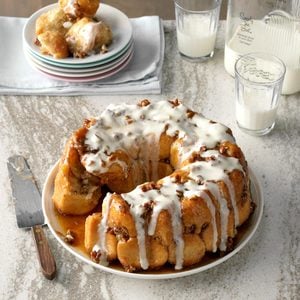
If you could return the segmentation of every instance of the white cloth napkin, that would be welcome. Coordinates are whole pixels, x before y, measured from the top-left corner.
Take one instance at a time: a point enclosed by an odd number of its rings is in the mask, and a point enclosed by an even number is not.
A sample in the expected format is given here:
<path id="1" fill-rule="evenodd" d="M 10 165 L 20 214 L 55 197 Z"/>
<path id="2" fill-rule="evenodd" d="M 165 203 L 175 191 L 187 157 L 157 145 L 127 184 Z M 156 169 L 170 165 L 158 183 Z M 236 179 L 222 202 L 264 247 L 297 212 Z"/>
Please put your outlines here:
<path id="1" fill-rule="evenodd" d="M 139 18 L 130 19 L 133 27 L 134 49 L 134 54 L 132 59 L 128 66 L 118 73 L 108 78 L 92 82 L 84 83 L 71 83 L 49 79 L 30 67 L 23 54 L 22 35 L 23 26 L 26 22 L 26 18 L 0 17 L 0 94 L 27 95 L 84 95 L 117 94 L 157 94 L 161 93 L 161 76 L 164 53 L 164 36 L 162 23 L 158 16 L 147 16 Z"/>

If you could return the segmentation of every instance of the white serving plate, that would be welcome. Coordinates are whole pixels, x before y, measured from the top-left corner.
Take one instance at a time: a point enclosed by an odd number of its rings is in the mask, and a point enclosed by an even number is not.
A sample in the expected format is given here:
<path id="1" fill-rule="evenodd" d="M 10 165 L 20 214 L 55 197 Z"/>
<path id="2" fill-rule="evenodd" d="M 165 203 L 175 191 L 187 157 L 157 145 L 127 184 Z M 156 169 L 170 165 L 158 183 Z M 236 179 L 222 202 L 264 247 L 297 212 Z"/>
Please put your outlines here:
<path id="1" fill-rule="evenodd" d="M 239 252 L 243 248 L 244 248 L 254 234 L 257 229 L 262 217 L 264 202 L 260 184 L 252 171 L 250 170 L 251 187 L 252 197 L 256 205 L 256 209 L 247 222 L 247 226 L 242 236 L 237 243 L 233 251 L 229 252 L 225 256 L 216 258 L 214 260 L 202 265 L 193 267 L 182 271 L 172 271 L 160 273 L 161 272 L 153 272 L 149 271 L 141 273 L 129 273 L 113 267 L 108 266 L 108 267 L 100 265 L 92 261 L 87 254 L 84 253 L 64 242 L 62 238 L 58 233 L 63 231 L 59 224 L 55 215 L 55 210 L 52 198 L 54 187 L 54 182 L 58 169 L 59 162 L 57 162 L 48 174 L 42 193 L 42 204 L 45 221 L 48 225 L 52 233 L 61 245 L 69 252 L 79 259 L 92 266 L 103 271 L 130 278 L 141 279 L 168 279 L 182 277 L 198 273 L 209 269 L 215 267 L 224 262 Z"/>
<path id="2" fill-rule="evenodd" d="M 127 16 L 119 10 L 106 4 L 101 3 L 95 17 L 102 20 L 110 26 L 113 34 L 113 41 L 109 48 L 108 53 L 91 55 L 81 59 L 71 57 L 60 59 L 56 59 L 51 56 L 41 54 L 38 46 L 34 43 L 36 39 L 35 28 L 35 24 L 38 17 L 42 14 L 58 6 L 58 4 L 53 4 L 40 9 L 31 16 L 26 23 L 23 30 L 23 39 L 24 47 L 28 47 L 32 51 L 38 56 L 62 66 L 67 65 L 75 65 L 96 64 L 100 61 L 104 61 L 117 55 L 128 44 L 132 37 L 132 26 Z"/>

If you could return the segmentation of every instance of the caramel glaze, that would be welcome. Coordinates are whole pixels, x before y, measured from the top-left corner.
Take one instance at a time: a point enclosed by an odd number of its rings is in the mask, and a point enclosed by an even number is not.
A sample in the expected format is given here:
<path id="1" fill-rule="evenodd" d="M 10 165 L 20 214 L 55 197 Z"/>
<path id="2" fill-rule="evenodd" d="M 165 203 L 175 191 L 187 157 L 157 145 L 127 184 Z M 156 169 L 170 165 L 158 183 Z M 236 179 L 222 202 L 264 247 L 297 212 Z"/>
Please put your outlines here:
<path id="1" fill-rule="evenodd" d="M 71 245 L 76 248 L 82 252 L 87 253 L 85 249 L 84 242 L 85 227 L 85 222 L 87 215 L 80 216 L 76 216 L 66 215 L 60 214 L 55 208 L 55 215 L 61 228 L 62 228 L 62 232 L 57 232 L 57 234 L 61 236 L 63 240 L 66 235 L 68 230 L 70 230 L 73 237 L 74 237 L 74 241 Z"/>

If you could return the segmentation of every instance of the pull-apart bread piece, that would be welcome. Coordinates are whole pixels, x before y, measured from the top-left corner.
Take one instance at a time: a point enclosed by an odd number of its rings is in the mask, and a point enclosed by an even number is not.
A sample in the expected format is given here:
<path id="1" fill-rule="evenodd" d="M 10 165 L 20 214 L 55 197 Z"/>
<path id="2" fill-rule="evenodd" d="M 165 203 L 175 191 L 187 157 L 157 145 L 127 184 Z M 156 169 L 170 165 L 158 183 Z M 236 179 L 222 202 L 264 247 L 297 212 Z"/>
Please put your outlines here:
<path id="1" fill-rule="evenodd" d="M 64 12 L 70 19 L 77 19 L 85 17 L 93 17 L 96 13 L 98 9 L 100 1 L 98 0 L 59 0 L 59 3 L 60 7 Z"/>
<path id="2" fill-rule="evenodd" d="M 64 12 L 59 8 L 55 8 L 43 14 L 37 19 L 36 24 L 35 30 L 37 38 L 36 43 L 40 48 L 41 53 L 50 55 L 56 58 L 65 58 L 69 56 L 69 51 L 67 43 L 65 39 L 65 35 L 72 23 L 68 21 L 68 19 Z"/>
<path id="3" fill-rule="evenodd" d="M 99 6 L 99 0 L 59 0 L 59 6 L 52 9 L 44 13 L 37 18 L 35 26 L 36 39 L 35 43 L 39 46 L 42 54 L 47 54 L 59 59 L 68 57 L 72 55 L 77 58 L 83 58 L 89 55 L 108 52 L 108 47 L 112 42 L 112 32 L 109 26 L 100 20 L 95 20 L 95 15 Z"/>
<path id="4" fill-rule="evenodd" d="M 75 23 L 69 30 L 66 35 L 66 41 L 70 50 L 74 57 L 78 57 L 82 58 L 93 53 L 100 53 L 104 46 L 105 48 L 111 44 L 112 40 L 112 33 L 110 28 L 105 23 L 101 21 L 97 22 L 89 18 L 84 17 Z"/>
<path id="5" fill-rule="evenodd" d="M 177 270 L 200 262 L 206 252 L 229 251 L 239 226 L 247 220 L 253 208 L 250 194 L 247 164 L 241 150 L 236 144 L 230 129 L 223 125 L 209 120 L 189 109 L 177 100 L 151 103 L 147 100 L 142 100 L 138 105 L 111 105 L 97 118 L 87 120 L 82 128 L 75 132 L 66 147 L 56 179 L 53 200 L 58 210 L 64 214 L 85 214 L 89 212 L 85 225 L 85 248 L 94 261 L 103 264 L 118 260 L 126 271 L 156 269 L 168 264 L 174 265 Z M 93 212 L 99 201 L 101 200 L 102 212 Z M 101 190 L 110 190 L 100 200 Z"/>

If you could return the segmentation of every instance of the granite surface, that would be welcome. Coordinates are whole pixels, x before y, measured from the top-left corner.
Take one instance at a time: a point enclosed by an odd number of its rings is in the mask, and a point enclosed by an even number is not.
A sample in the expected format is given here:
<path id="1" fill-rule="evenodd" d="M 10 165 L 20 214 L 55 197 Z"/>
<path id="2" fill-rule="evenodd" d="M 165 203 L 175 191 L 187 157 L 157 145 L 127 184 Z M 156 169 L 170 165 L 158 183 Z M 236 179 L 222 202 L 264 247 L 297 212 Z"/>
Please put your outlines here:
<path id="1" fill-rule="evenodd" d="M 262 137 L 248 136 L 237 128 L 234 117 L 234 80 L 225 71 L 223 65 L 223 29 L 219 33 L 218 48 L 213 59 L 204 63 L 191 63 L 181 59 L 177 52 L 175 32 L 171 23 L 165 23 L 166 51 L 163 72 L 163 95 L 149 97 L 154 101 L 178 97 L 194 109 L 202 112 L 209 118 L 222 122 L 232 128 L 237 141 L 244 151 L 249 164 L 261 183 L 265 200 L 264 214 L 258 230 L 244 249 L 221 265 L 201 273 L 178 279 L 156 281 L 152 280 L 135 280 L 121 277 L 97 270 L 77 259 L 60 246 L 47 228 L 46 231 L 57 263 L 58 271 L 56 280 L 49 281 L 41 275 L 35 252 L 34 244 L 29 231 L 18 229 L 16 223 L 13 204 L 6 166 L 8 156 L 19 153 L 27 157 L 40 186 L 42 186 L 48 171 L 61 155 L 62 147 L 73 130 L 80 126 L 85 117 L 96 115 L 109 103 L 134 103 L 148 95 L 132 96 L 60 97 L 0 96 L 0 188 L 1 192 L 0 211 L 1 226 L 0 235 L 0 299 L 178 299 L 300 299 L 300 184 L 300 93 L 286 97 L 282 97 L 275 129 L 269 135 Z"/>

